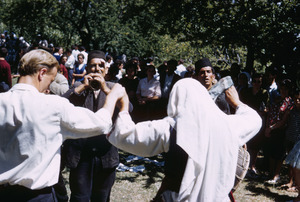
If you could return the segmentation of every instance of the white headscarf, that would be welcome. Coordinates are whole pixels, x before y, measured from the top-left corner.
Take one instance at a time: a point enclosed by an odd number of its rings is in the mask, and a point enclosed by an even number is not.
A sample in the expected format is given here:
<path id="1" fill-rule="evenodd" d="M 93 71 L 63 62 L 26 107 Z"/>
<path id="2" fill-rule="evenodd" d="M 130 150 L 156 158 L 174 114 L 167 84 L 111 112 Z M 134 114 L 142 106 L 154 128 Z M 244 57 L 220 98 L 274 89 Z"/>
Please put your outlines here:
<path id="1" fill-rule="evenodd" d="M 168 107 L 168 116 L 174 118 L 176 122 L 175 128 L 177 132 L 177 144 L 186 151 L 189 157 L 179 193 L 179 201 L 228 201 L 228 194 L 233 186 L 239 146 L 253 137 L 260 128 L 261 120 L 255 111 L 246 106 L 246 109 L 251 112 L 244 113 L 245 117 L 238 117 L 238 115 L 227 115 L 220 110 L 214 103 L 207 90 L 196 79 L 186 78 L 179 81 L 175 84 L 170 95 Z M 248 121 L 254 121 L 254 124 L 246 125 Z M 241 120 L 244 118 L 254 118 L 250 120 Z"/>
<path id="2" fill-rule="evenodd" d="M 170 95 L 168 106 L 168 116 L 176 119 L 176 124 L 175 128 L 177 132 L 177 144 L 183 148 L 189 155 L 193 159 L 200 165 L 200 161 L 205 162 L 205 159 L 200 159 L 198 154 L 194 151 L 198 144 L 199 143 L 203 144 L 199 151 L 206 151 L 207 149 L 209 139 L 208 138 L 208 133 L 213 120 L 216 117 L 223 117 L 224 113 L 220 110 L 213 101 L 208 92 L 207 89 L 196 80 L 195 79 L 187 78 L 179 81 L 175 84 Z"/>

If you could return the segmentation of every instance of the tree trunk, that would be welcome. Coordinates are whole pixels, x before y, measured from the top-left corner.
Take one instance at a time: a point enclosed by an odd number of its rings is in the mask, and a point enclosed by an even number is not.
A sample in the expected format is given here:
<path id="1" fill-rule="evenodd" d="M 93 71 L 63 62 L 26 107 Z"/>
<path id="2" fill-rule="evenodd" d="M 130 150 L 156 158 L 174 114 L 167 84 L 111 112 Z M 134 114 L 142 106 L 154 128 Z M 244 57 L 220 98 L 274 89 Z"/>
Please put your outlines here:
<path id="1" fill-rule="evenodd" d="M 253 73 L 254 69 L 253 67 L 254 65 L 254 51 L 255 53 L 253 45 L 251 42 L 247 45 L 247 55 L 246 64 L 245 71 L 250 72 L 248 73 Z"/>

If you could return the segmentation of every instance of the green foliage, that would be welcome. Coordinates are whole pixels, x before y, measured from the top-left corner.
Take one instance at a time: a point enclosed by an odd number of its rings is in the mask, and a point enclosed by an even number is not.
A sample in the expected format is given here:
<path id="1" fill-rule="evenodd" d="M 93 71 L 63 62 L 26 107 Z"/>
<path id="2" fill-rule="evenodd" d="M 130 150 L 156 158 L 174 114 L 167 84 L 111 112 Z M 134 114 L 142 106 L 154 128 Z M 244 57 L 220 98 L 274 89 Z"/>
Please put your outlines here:
<path id="1" fill-rule="evenodd" d="M 68 47 L 73 44 L 83 44 L 88 50 L 99 49 L 118 55 L 124 53 L 129 56 L 156 56 L 159 62 L 173 58 L 178 59 L 183 58 L 189 65 L 201 57 L 209 57 L 215 64 L 227 69 L 232 62 L 237 62 L 248 68 L 253 68 L 261 72 L 268 64 L 285 65 L 288 69 L 299 64 L 299 43 L 300 23 L 299 14 L 300 4 L 295 0 L 270 1 L 266 0 L 248 0 L 236 1 L 228 0 L 220 1 L 176 0 L 172 1 L 150 0 L 72 0 L 1 0 L 0 5 L 0 29 L 13 31 L 24 37 L 32 43 L 39 32 L 56 45 Z"/>

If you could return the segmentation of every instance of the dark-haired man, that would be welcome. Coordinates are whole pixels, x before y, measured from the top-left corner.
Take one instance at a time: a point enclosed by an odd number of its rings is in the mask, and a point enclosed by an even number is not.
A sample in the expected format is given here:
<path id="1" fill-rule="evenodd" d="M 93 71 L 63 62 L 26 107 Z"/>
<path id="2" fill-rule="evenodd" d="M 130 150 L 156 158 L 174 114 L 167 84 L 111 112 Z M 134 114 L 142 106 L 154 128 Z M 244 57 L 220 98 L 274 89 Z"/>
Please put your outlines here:
<path id="1" fill-rule="evenodd" d="M 215 78 L 215 72 L 213 67 L 209 59 L 208 58 L 204 58 L 199 60 L 195 63 L 195 73 L 194 78 L 197 80 L 209 91 L 212 87 L 216 81 Z M 216 98 L 215 102 L 217 105 L 224 113 L 229 114 L 230 114 L 230 107 L 225 98 L 225 92 L 223 92 Z"/>
<path id="2" fill-rule="evenodd" d="M 161 99 L 161 103 L 162 103 L 161 107 L 163 111 L 162 112 L 162 117 L 165 117 L 167 114 L 167 106 L 169 98 L 169 94 L 170 94 L 172 88 L 177 81 L 181 79 L 181 78 L 182 77 L 175 73 L 175 71 L 177 67 L 177 61 L 173 59 L 167 61 L 167 67 L 166 71 L 162 71 L 160 75 L 160 82 L 162 94 Z"/>
<path id="3" fill-rule="evenodd" d="M 102 202 L 109 201 L 111 189 L 115 180 L 115 170 L 119 163 L 119 156 L 117 148 L 111 145 L 107 140 L 105 136 L 100 136 L 98 137 L 87 138 L 76 140 L 68 140 L 64 145 L 67 161 L 67 165 L 70 169 L 70 181 L 71 197 L 70 201 L 92 201 Z M 100 81 L 99 76 L 104 78 L 107 73 L 108 69 L 105 65 L 105 54 L 101 51 L 94 50 L 88 54 L 87 75 L 90 81 L 77 85 L 69 90 L 64 96 L 70 100 L 70 102 L 77 106 L 85 107 L 91 111 L 96 111 L 103 106 L 106 97 L 110 90 L 116 83 L 106 82 L 106 89 L 101 89 L 97 88 L 97 81 Z"/>

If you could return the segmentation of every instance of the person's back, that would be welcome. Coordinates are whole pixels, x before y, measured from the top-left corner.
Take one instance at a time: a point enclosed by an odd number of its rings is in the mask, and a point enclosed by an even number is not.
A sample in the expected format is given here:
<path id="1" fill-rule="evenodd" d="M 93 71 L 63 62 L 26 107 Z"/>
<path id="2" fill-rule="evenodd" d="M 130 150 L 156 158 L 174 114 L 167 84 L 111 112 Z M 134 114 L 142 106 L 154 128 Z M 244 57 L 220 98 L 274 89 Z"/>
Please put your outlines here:
<path id="1" fill-rule="evenodd" d="M 4 114 L 2 121 L 0 121 L 1 139 L 0 146 L 1 150 L 0 154 L 5 158 L 0 158 L 0 183 L 8 181 L 11 183 L 17 183 L 33 189 L 40 189 L 45 185 L 45 181 L 51 185 L 59 176 L 51 172 L 47 169 L 59 169 L 60 161 L 59 150 L 64 138 L 61 133 L 61 123 L 62 115 L 68 108 L 69 104 L 67 100 L 63 99 L 58 99 L 59 97 L 52 95 L 47 95 L 40 93 L 32 86 L 24 84 L 16 84 L 11 91 L 2 94 L 0 98 L 1 114 Z M 48 179 L 39 179 L 42 177 Z M 32 180 L 27 180 L 32 178 Z"/>
<path id="2" fill-rule="evenodd" d="M 118 96 L 112 100 L 105 102 L 103 108 L 94 113 L 86 109 L 77 107 L 71 104 L 67 99 L 57 96 L 44 94 L 48 89 L 50 84 L 56 76 L 59 65 L 56 59 L 49 53 L 43 50 L 32 50 L 23 56 L 21 60 L 19 69 L 20 75 L 19 83 L 15 85 L 7 92 L 3 93 L 0 97 L 0 113 L 3 117 L 0 121 L 0 199 L 8 201 L 23 201 L 34 200 L 36 201 L 54 199 L 55 197 L 52 186 L 57 183 L 58 179 L 60 163 L 60 146 L 65 139 L 72 138 L 90 137 L 106 133 L 111 129 L 111 115 L 113 114 L 114 104 Z M 121 87 L 116 86 L 111 92 L 121 92 Z"/>

